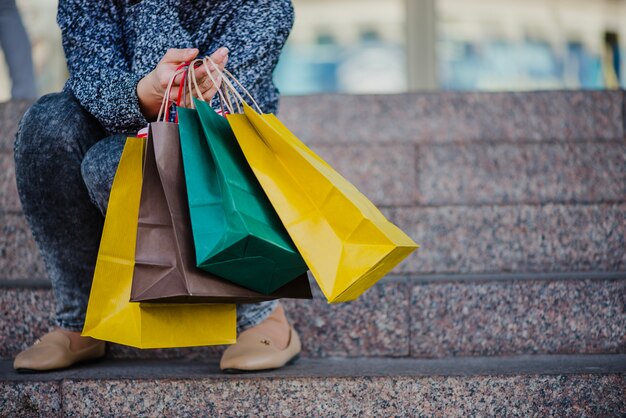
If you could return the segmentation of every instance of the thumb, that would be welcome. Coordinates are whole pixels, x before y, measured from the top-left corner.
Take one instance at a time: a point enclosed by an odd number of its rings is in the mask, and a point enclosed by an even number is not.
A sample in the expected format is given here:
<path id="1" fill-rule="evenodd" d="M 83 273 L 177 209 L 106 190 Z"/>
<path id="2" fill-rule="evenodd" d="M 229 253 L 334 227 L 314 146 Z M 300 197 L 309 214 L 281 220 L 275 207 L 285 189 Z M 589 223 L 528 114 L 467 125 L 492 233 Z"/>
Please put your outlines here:
<path id="1" fill-rule="evenodd" d="M 179 49 L 171 48 L 166 52 L 161 61 L 161 62 L 166 63 L 179 63 L 191 60 L 195 58 L 200 51 L 196 48 Z"/>

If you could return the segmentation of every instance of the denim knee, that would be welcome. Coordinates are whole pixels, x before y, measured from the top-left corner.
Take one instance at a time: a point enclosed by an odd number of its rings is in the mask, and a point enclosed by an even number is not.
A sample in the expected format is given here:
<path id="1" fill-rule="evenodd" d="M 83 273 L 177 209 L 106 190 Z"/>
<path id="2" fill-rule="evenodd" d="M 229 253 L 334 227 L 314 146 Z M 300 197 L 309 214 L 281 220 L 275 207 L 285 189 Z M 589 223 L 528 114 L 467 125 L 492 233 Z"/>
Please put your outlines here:
<path id="1" fill-rule="evenodd" d="M 42 154 L 50 156 L 68 153 L 74 151 L 84 154 L 92 143 L 106 135 L 104 129 L 94 117 L 83 108 L 75 97 L 69 91 L 44 95 L 32 105 L 24 115 L 18 127 L 14 148 L 16 160 L 20 159 L 29 154 Z"/>
<path id="2" fill-rule="evenodd" d="M 92 202 L 105 216 L 109 197 L 113 181 L 125 143 L 126 135 L 116 135 L 101 140 L 88 150 L 81 164 L 81 173 L 84 182 Z"/>

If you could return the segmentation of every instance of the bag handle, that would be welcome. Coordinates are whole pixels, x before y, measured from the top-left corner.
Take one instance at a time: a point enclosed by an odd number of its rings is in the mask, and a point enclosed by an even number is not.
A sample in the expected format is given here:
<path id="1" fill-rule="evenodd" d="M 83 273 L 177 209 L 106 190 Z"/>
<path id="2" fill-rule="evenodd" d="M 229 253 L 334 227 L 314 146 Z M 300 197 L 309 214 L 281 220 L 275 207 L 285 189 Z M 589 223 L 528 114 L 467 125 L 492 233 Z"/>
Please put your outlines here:
<path id="1" fill-rule="evenodd" d="M 158 115 L 156 121 L 161 121 L 162 114 L 164 117 L 163 121 L 167 120 L 168 112 L 168 105 L 170 101 L 170 96 L 174 81 L 178 75 L 182 74 L 186 71 L 184 68 L 186 64 L 179 65 L 170 79 L 166 88 L 165 93 L 162 100 Z"/>
<path id="2" fill-rule="evenodd" d="M 161 116 L 164 116 L 163 121 L 167 121 L 169 114 L 168 105 L 170 101 L 170 97 L 174 82 L 177 76 L 182 74 L 181 82 L 176 102 L 179 107 L 181 104 L 181 100 L 184 100 L 183 95 L 186 86 L 190 95 L 190 106 L 194 110 L 193 97 L 193 89 L 194 87 L 199 100 L 206 101 L 199 88 L 195 74 L 196 65 L 200 63 L 205 66 L 206 71 L 213 84 L 217 86 L 217 81 L 214 77 L 206 62 L 210 62 L 214 70 L 222 81 L 222 85 L 217 90 L 223 115 L 225 104 L 231 114 L 235 113 L 231 94 L 239 100 L 234 100 L 238 112 L 243 113 L 239 103 L 249 104 L 234 86 L 232 82 L 239 86 L 252 103 L 259 113 L 263 113 L 259 105 L 251 94 L 233 74 L 226 69 L 220 70 L 218 66 L 214 63 L 210 56 L 207 56 L 203 59 L 196 59 L 191 62 L 187 62 L 183 63 L 176 68 L 175 72 L 169 81 L 157 117 L 157 121 L 161 121 Z"/>
<path id="3" fill-rule="evenodd" d="M 224 78 L 221 76 L 222 83 L 218 92 L 220 96 L 220 100 L 224 100 L 231 114 L 235 113 L 233 105 L 231 99 L 231 95 L 224 82 Z M 212 72 L 210 71 L 205 59 L 202 62 L 213 83 L 216 84 L 216 82 L 213 78 Z M 242 111 L 239 107 L 239 103 L 235 102 L 237 105 L 238 111 Z M 220 69 L 213 64 L 214 70 L 216 67 L 218 72 Z"/>
<path id="4" fill-rule="evenodd" d="M 235 88 L 231 82 L 231 80 L 240 87 L 245 94 L 251 101 L 257 109 L 259 113 L 263 113 L 260 107 L 248 90 L 242 85 L 232 73 L 225 69 L 223 71 L 218 68 L 209 56 L 204 59 L 209 61 L 213 66 L 234 95 L 243 103 L 248 104 L 239 93 Z"/>
<path id="5" fill-rule="evenodd" d="M 196 64 L 204 65 L 208 76 L 211 80 L 214 86 L 218 85 L 218 80 L 215 78 L 203 59 L 196 59 L 191 64 L 188 70 L 189 74 L 188 79 L 190 80 L 188 89 L 191 98 L 190 105 L 192 109 L 196 108 L 193 102 L 194 95 L 193 97 L 192 87 L 196 89 L 196 94 L 198 99 L 206 102 L 201 91 L 200 91 L 195 72 Z M 227 113 L 224 108 L 225 104 L 230 113 L 234 113 L 230 99 L 226 100 L 220 86 L 217 91 L 223 116 Z"/>

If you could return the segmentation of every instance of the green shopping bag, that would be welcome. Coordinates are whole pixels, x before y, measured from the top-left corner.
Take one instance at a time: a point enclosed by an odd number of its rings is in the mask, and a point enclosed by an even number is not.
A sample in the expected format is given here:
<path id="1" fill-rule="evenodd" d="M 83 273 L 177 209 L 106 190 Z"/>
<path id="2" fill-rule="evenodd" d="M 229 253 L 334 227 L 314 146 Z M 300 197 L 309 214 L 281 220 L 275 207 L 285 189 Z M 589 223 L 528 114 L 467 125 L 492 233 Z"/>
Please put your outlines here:
<path id="1" fill-rule="evenodd" d="M 193 99 L 197 109 L 178 108 L 178 117 L 180 138 L 196 257 L 197 267 L 240 285 L 265 294 L 271 293 L 307 271 L 307 267 L 248 165 L 227 120 L 215 112 L 208 103 Z"/>

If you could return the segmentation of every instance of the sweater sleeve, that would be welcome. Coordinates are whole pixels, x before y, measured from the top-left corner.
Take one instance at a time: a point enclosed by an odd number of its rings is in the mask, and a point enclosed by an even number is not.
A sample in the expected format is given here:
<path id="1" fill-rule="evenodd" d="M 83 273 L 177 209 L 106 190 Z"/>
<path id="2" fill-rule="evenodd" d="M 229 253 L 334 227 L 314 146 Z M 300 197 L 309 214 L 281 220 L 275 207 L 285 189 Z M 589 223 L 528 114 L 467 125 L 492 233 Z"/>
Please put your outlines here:
<path id="1" fill-rule="evenodd" d="M 248 0 L 241 5 L 224 27 L 220 29 L 219 34 L 211 39 L 210 46 L 206 52 L 207 56 L 218 48 L 224 46 L 230 50 L 227 68 L 251 94 L 265 113 L 276 113 L 278 107 L 279 93 L 273 82 L 272 75 L 278 61 L 282 49 L 292 28 L 294 19 L 294 11 L 290 0 Z M 216 97 L 212 104 L 216 109 L 220 105 Z"/>
<path id="2" fill-rule="evenodd" d="M 136 89 L 141 76 L 131 73 L 128 62 L 123 55 L 122 20 L 112 0 L 93 1 L 87 0 L 59 0 L 57 21 L 62 33 L 62 41 L 69 72 L 69 77 L 64 90 L 70 90 L 78 100 L 102 125 L 110 133 L 133 132 L 145 126 L 147 122 L 140 109 Z"/>

